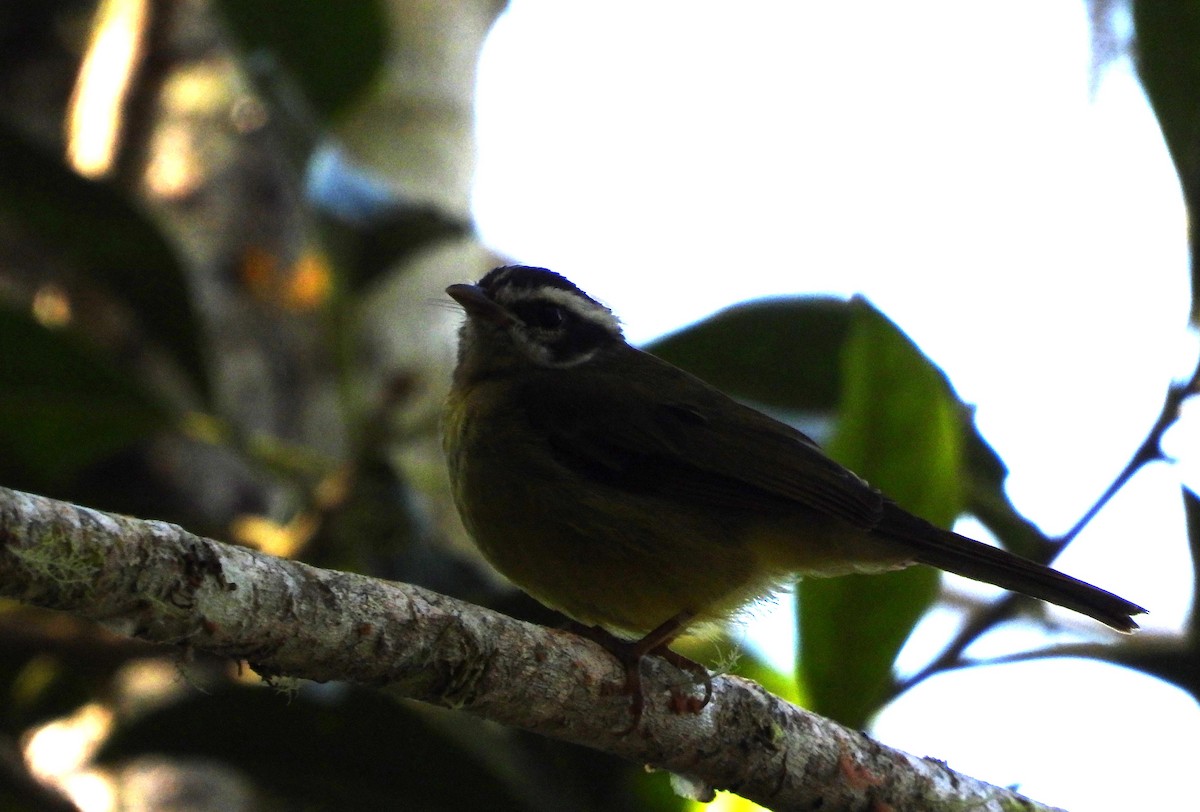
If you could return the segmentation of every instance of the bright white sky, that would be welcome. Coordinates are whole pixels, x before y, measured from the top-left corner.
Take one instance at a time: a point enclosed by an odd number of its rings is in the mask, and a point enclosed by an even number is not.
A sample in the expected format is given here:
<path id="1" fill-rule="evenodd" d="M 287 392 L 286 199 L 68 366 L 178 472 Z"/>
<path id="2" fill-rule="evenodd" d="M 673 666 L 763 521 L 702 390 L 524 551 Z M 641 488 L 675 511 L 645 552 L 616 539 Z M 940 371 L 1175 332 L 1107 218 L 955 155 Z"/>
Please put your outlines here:
<path id="1" fill-rule="evenodd" d="M 864 3 L 575 2 L 514 0 L 484 50 L 478 100 L 480 158 L 474 210 L 485 241 L 517 260 L 557 269 L 615 308 L 635 343 L 662 334 L 737 301 L 777 293 L 863 293 L 901 326 L 946 370 L 962 398 L 977 405 L 978 425 L 1010 467 L 1009 492 L 1019 508 L 1051 534 L 1065 531 L 1118 473 L 1157 414 L 1168 381 L 1189 371 L 1196 345 L 1185 326 L 1189 302 L 1183 208 L 1173 167 L 1127 59 L 1107 67 L 1092 95 L 1086 6 L 1082 0 L 1026 0 L 1005 4 L 923 0 Z M 1180 801 L 1170 776 L 1191 775 L 1200 759 L 1200 707 L 1186 694 L 1129 672 L 1088 662 L 1054 661 L 968 671 L 930 681 L 881 714 L 873 729 L 883 741 L 1073 810 L 1163 809 Z M 1059 560 L 1060 568 L 1150 606 L 1147 629 L 1163 634 L 1182 627 L 1192 591 L 1178 484 L 1200 487 L 1200 419 L 1193 410 L 1167 442 L 1182 464 L 1145 469 Z M 915 667 L 944 641 L 950 619 L 935 615 L 915 636 L 901 661 Z M 773 634 L 780 621 L 762 618 L 748 632 L 788 663 L 790 641 Z M 1044 637 L 1018 631 L 988 638 L 984 654 L 1043 644 Z M 1164 731 L 1192 752 L 1161 746 Z"/>

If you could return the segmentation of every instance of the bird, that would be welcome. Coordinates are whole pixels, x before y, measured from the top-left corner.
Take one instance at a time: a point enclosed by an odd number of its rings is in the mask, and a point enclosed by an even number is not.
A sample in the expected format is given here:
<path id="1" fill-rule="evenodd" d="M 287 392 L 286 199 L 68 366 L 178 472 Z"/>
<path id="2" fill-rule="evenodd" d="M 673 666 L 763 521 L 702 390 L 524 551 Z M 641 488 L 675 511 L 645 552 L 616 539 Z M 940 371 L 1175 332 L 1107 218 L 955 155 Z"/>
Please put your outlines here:
<path id="1" fill-rule="evenodd" d="M 669 648 L 677 636 L 699 625 L 720 621 L 799 578 L 888 571 L 924 564 L 1063 606 L 1126 633 L 1138 628 L 1133 616 L 1147 611 L 1129 600 L 1018 555 L 936 526 L 907 511 L 821 450 L 817 443 L 795 428 L 737 401 L 699 378 L 628 343 L 614 312 L 563 276 L 545 268 L 509 264 L 492 270 L 474 284 L 453 284 L 445 291 L 466 313 L 458 335 L 457 361 L 443 416 L 443 442 L 453 499 L 468 534 L 492 566 L 532 597 L 570 618 L 623 662 L 637 720 L 642 708 L 640 669 L 643 658 L 655 655 L 698 675 L 705 688 L 703 699 L 673 704 L 696 711 L 711 699 L 711 681 L 705 668 Z"/>

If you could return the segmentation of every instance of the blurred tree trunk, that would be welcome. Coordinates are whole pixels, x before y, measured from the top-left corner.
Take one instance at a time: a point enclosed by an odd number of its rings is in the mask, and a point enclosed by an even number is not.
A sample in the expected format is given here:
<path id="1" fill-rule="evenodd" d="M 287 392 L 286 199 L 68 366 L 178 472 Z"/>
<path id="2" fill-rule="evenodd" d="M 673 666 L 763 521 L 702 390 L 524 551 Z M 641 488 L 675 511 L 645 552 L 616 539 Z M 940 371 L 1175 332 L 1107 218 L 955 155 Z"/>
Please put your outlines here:
<path id="1" fill-rule="evenodd" d="M 487 33 L 506 4 L 503 0 L 473 0 L 451 3 L 434 0 L 388 0 L 390 46 L 379 86 L 339 124 L 337 132 L 352 156 L 414 200 L 431 202 L 438 208 L 470 223 L 470 197 L 475 161 L 474 108 L 478 58 Z M 404 436 L 423 436 L 423 441 L 406 443 L 399 457 L 415 487 L 438 496 L 436 517 L 444 538 L 464 540 L 457 515 L 445 497 L 445 470 L 435 427 L 451 374 L 458 318 L 454 311 L 434 304 L 448 284 L 476 279 L 502 261 L 474 238 L 437 244 L 414 258 L 402 272 L 387 277 L 364 304 L 359 362 L 368 399 L 380 399 L 380 389 L 399 380 L 412 388 L 404 411 L 397 416 Z"/>
<path id="2" fill-rule="evenodd" d="M 504 5 L 490 0 L 446 4 L 427 0 L 388 2 L 385 65 L 370 91 L 328 131 L 296 95 L 285 67 L 242 54 L 210 0 L 161 0 L 150 3 L 143 50 L 134 65 L 116 169 L 119 182 L 138 196 L 180 253 L 206 340 L 206 353 L 222 443 L 196 443 L 175 437 L 158 440 L 145 465 L 179 496 L 170 517 L 220 535 L 239 514 L 259 514 L 283 523 L 306 503 L 294 486 L 313 488 L 322 473 L 276 449 L 266 455 L 294 476 L 282 478 L 223 446 L 230 440 L 252 450 L 259 437 L 313 451 L 331 465 L 352 458 L 364 436 L 383 441 L 370 451 L 400 464 L 408 480 L 430 495 L 443 493 L 435 420 L 452 365 L 454 318 L 449 310 L 431 305 L 448 282 L 478 278 L 495 260 L 471 237 L 436 243 L 411 256 L 332 318 L 327 305 L 333 297 L 349 298 L 336 279 L 336 265 L 304 195 L 310 148 L 337 138 L 351 157 L 389 185 L 397 198 L 428 206 L 467 224 L 474 156 L 473 103 L 476 61 L 486 33 Z M 65 152 L 64 123 L 92 3 L 26 4 L 12 10 L 9 41 L 25 43 L 0 72 L 3 114 L 56 151 Z M 76 27 L 75 53 L 31 46 L 27 34 L 54 19 L 66 6 Z M 282 87 L 290 110 L 263 96 L 263 85 Z M 433 511 L 457 537 L 456 520 L 444 506 Z M 257 64 L 267 77 L 247 75 L 246 64 Z"/>

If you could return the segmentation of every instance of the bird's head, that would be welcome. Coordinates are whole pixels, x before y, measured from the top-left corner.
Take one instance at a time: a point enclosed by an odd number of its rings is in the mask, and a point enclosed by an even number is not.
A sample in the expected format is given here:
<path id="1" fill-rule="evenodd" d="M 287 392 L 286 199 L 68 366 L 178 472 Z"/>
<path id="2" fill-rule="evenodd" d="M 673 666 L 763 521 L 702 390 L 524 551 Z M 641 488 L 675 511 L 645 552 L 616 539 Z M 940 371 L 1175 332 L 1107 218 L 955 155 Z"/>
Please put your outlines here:
<path id="1" fill-rule="evenodd" d="M 526 266 L 505 266 L 494 269 L 475 284 L 455 284 L 447 288 L 446 293 L 462 306 L 467 316 L 460 333 L 459 364 L 477 374 L 524 365 L 549 369 L 564 369 L 586 364 L 606 349 L 625 343 L 618 319 L 612 312 L 562 276 L 546 269 Z"/>

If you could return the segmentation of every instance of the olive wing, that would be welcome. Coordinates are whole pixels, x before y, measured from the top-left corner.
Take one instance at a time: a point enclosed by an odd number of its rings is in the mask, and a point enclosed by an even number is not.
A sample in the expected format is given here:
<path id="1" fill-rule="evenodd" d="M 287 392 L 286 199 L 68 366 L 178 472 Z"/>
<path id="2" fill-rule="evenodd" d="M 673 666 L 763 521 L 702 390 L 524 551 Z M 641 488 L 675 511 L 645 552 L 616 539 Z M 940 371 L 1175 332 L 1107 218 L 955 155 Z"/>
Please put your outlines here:
<path id="1" fill-rule="evenodd" d="M 545 438 L 558 462 L 576 475 L 633 493 L 659 495 L 673 500 L 752 511 L 787 511 L 802 506 L 867 529 L 875 526 L 883 512 L 884 497 L 856 475 L 826 456 L 810 438 L 793 428 L 736 401 L 693 376 L 648 354 L 627 347 L 628 356 L 565 370 L 550 370 L 521 386 L 517 401 L 535 433 Z"/>

